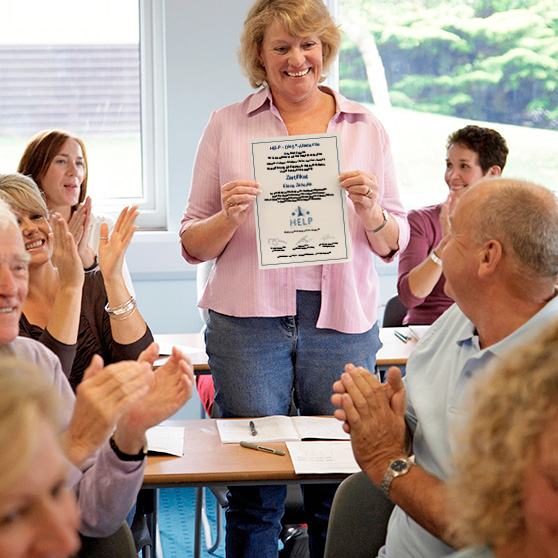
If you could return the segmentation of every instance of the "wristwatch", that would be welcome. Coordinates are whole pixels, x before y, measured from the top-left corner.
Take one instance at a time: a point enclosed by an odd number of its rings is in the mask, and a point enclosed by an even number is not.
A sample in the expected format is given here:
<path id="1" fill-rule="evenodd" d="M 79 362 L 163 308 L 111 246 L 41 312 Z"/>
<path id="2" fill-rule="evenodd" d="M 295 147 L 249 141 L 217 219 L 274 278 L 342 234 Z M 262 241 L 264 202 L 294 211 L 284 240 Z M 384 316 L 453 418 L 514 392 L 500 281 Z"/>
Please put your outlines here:
<path id="1" fill-rule="evenodd" d="M 148 451 L 147 439 L 144 440 L 143 446 L 139 453 L 134 455 L 125 453 L 120 450 L 117 445 L 112 435 L 109 442 L 111 448 L 120 460 L 125 461 L 143 461 L 147 455 Z"/>
<path id="2" fill-rule="evenodd" d="M 407 458 L 399 458 L 392 461 L 391 462 L 388 467 L 381 484 L 381 489 L 385 495 L 389 497 L 389 490 L 393 479 L 399 476 L 402 476 L 409 472 L 409 471 L 414 464 L 413 461 Z"/>

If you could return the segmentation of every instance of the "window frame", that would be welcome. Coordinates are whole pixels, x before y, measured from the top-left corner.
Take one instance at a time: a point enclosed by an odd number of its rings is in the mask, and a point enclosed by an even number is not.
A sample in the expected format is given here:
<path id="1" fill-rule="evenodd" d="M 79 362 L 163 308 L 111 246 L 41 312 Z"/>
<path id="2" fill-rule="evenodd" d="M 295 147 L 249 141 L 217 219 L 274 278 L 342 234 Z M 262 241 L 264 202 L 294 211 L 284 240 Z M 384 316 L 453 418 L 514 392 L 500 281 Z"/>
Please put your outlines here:
<path id="1" fill-rule="evenodd" d="M 141 155 L 143 196 L 136 198 L 116 198 L 95 200 L 95 211 L 111 214 L 117 216 L 125 205 L 137 205 L 140 212 L 136 222 L 142 230 L 168 230 L 167 206 L 168 198 L 167 145 L 167 119 L 165 57 L 165 28 L 164 3 L 156 0 L 138 0 L 139 8 L 140 87 Z"/>

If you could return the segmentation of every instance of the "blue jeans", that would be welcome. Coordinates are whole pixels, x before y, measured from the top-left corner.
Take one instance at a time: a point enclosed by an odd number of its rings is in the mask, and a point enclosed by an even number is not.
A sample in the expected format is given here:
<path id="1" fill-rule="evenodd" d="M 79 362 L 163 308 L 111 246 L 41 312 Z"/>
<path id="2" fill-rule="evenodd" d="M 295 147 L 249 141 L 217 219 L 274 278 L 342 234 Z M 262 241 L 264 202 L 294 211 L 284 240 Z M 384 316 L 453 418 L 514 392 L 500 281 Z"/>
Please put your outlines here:
<path id="1" fill-rule="evenodd" d="M 210 311 L 206 334 L 206 348 L 216 389 L 215 398 L 222 417 L 252 417 L 288 414 L 293 390 L 299 413 L 303 415 L 331 415 L 335 409 L 330 400 L 333 382 L 339 378 L 348 362 L 373 370 L 377 350 L 381 347 L 377 323 L 370 331 L 360 334 L 345 334 L 329 329 L 315 328 L 320 308 L 322 294 L 318 291 L 297 291 L 297 315 L 276 318 L 237 318 Z M 278 555 L 278 541 L 286 491 L 285 486 L 256 486 L 252 487 L 229 487 L 226 529 L 226 558 L 272 558 Z M 323 556 L 329 513 L 336 485 L 305 485 L 303 489 L 304 506 L 308 524 L 311 556 L 317 558 Z"/>

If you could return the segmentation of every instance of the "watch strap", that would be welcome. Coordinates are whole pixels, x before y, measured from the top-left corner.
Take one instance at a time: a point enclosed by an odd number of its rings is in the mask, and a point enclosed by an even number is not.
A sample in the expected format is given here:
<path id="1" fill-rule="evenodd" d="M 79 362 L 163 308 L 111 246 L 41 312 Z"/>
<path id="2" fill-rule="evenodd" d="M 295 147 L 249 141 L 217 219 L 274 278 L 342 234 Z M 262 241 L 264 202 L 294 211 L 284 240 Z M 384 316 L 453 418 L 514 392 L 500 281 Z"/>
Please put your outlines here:
<path id="1" fill-rule="evenodd" d="M 389 490 L 393 479 L 399 476 L 402 476 L 409 472 L 409 471 L 414 464 L 413 461 L 407 458 L 399 458 L 391 461 L 387 469 L 383 479 L 380 487 L 382 491 L 385 495 L 389 497 Z"/>
<path id="2" fill-rule="evenodd" d="M 119 459 L 123 461 L 140 461 L 144 460 L 148 452 L 147 444 L 147 440 L 144 441 L 144 444 L 141 450 L 138 454 L 128 454 L 121 451 L 118 447 L 112 435 L 109 442 L 111 448 Z"/>
<path id="3" fill-rule="evenodd" d="M 382 230 L 386 225 L 389 219 L 389 215 L 387 211 L 386 210 L 382 208 L 382 213 L 384 220 L 380 226 L 375 229 L 371 230 L 366 229 L 365 228 L 366 232 L 374 234 Z"/>

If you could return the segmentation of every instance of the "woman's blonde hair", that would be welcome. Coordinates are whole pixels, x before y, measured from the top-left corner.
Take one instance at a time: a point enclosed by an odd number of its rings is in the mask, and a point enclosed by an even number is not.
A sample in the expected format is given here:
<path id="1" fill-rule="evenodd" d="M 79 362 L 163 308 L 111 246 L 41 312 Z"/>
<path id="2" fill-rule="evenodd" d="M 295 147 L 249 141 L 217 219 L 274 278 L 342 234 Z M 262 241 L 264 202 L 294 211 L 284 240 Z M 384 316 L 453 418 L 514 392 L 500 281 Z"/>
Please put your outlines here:
<path id="1" fill-rule="evenodd" d="M 47 171 L 51 163 L 68 139 L 73 139 L 80 145 L 84 161 L 84 179 L 80 187 L 80 191 L 78 203 L 82 203 L 85 199 L 87 193 L 88 171 L 88 165 L 85 145 L 82 139 L 75 135 L 66 131 L 54 129 L 41 131 L 32 138 L 27 145 L 21 158 L 16 172 L 18 172 L 31 177 L 36 183 L 42 191 L 41 182 Z"/>
<path id="2" fill-rule="evenodd" d="M 297 37 L 317 36 L 322 41 L 324 75 L 328 70 L 330 65 L 337 55 L 340 46 L 341 38 L 339 29 L 322 0 L 257 0 L 250 10 L 245 21 L 241 35 L 238 56 L 239 62 L 243 72 L 248 78 L 251 86 L 257 88 L 265 84 L 267 78 L 265 69 L 260 62 L 260 51 L 267 27 L 275 21 L 279 21 L 289 35 Z M 322 75 L 320 81 L 326 78 Z"/>
<path id="3" fill-rule="evenodd" d="M 48 219 L 49 212 L 42 192 L 31 178 L 19 173 L 14 173 L 10 174 L 4 174 L 0 175 L 0 197 L 12 207 L 31 213 L 41 215 Z"/>
<path id="4" fill-rule="evenodd" d="M 0 456 L 0 497 L 16 481 L 30 463 L 31 455 L 35 448 L 40 431 L 39 426 L 46 421 L 52 426 L 54 432 L 58 432 L 57 409 L 58 401 L 57 396 L 43 371 L 31 364 L 16 358 L 0 356 Z M 40 468 L 40 463 L 35 464 Z"/>
<path id="5" fill-rule="evenodd" d="M 531 458 L 542 433 L 552 424 L 556 427 L 558 419 L 558 321 L 530 343 L 510 354 L 502 365 L 478 382 L 471 398 L 471 414 L 455 459 L 456 476 L 449 484 L 450 503 L 455 520 L 452 529 L 459 541 L 468 544 L 481 544 L 493 547 L 509 543 L 524 527 L 522 486 L 527 462 Z"/>

